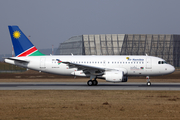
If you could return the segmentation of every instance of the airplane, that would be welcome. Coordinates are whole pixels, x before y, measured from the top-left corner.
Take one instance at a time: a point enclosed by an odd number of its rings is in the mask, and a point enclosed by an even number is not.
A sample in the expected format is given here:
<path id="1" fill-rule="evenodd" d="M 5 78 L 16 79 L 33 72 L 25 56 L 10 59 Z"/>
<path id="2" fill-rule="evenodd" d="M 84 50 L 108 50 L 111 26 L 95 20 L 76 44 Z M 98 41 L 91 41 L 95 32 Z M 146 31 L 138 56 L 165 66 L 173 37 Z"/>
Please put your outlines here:
<path id="1" fill-rule="evenodd" d="M 87 86 L 94 86 L 98 84 L 97 79 L 103 79 L 109 82 L 117 83 L 118 82 L 127 82 L 129 76 L 146 76 L 147 82 L 147 86 L 152 86 L 150 81 L 149 76 L 163 75 L 172 73 L 176 70 L 172 65 L 168 64 L 165 60 L 157 57 L 145 55 L 113 55 L 115 56 L 105 55 L 103 56 L 97 55 L 46 55 L 41 53 L 31 42 L 19 28 L 18 26 L 8 26 L 13 46 L 14 47 L 15 57 L 10 57 L 5 59 L 5 62 L 11 64 L 43 72 L 61 75 L 89 77 L 91 79 L 87 81 Z"/>

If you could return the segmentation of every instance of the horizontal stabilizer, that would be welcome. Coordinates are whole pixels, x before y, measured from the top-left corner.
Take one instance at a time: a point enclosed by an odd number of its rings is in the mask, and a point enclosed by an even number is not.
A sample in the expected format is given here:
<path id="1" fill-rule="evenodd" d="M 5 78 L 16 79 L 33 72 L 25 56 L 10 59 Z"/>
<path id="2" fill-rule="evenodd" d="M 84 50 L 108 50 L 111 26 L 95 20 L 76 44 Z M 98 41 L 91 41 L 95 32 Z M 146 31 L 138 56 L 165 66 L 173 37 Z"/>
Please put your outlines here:
<path id="1" fill-rule="evenodd" d="M 6 58 L 5 60 L 6 62 L 6 59 L 11 60 L 12 60 L 23 63 L 29 63 L 29 61 L 28 60 L 24 60 L 13 58 Z"/>

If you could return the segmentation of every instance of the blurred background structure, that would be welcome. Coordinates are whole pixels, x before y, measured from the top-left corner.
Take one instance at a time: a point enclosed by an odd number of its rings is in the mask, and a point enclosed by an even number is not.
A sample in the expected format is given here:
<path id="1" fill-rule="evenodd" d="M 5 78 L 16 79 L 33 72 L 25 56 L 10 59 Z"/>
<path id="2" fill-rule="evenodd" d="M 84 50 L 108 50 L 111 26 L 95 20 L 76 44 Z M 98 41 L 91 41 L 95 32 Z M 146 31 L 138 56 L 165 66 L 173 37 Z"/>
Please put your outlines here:
<path id="1" fill-rule="evenodd" d="M 74 36 L 60 44 L 56 52 L 56 54 L 61 55 L 70 55 L 71 53 L 75 55 L 144 55 L 146 54 L 150 56 L 154 56 L 162 58 L 166 60 L 166 62 L 167 62 L 176 67 L 180 67 L 180 35 L 170 34 L 159 34 L 161 35 L 155 34 L 98 34 L 96 35 L 86 35 Z"/>

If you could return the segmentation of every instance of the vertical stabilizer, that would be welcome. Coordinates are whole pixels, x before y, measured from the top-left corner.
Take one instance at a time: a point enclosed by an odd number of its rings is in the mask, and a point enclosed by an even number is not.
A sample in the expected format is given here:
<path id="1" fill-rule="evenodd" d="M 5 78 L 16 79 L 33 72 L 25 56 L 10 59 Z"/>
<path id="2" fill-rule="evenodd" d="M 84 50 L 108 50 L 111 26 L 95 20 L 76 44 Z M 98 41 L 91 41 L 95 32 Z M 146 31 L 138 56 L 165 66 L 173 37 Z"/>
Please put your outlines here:
<path id="1" fill-rule="evenodd" d="M 14 48 L 15 56 L 18 57 L 33 56 L 42 56 L 45 55 L 40 52 L 39 51 L 31 42 L 24 34 L 19 28 L 18 26 L 8 26 L 9 28 L 9 30 L 12 42 Z"/>

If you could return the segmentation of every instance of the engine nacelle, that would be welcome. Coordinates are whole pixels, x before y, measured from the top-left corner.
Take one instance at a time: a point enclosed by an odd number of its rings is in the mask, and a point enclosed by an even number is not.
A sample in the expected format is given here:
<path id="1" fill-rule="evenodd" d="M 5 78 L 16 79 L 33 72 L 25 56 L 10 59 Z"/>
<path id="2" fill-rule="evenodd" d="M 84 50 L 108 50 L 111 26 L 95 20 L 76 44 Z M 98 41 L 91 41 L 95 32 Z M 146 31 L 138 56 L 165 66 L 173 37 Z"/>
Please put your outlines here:
<path id="1" fill-rule="evenodd" d="M 79 71 L 75 71 L 71 73 L 72 75 L 77 76 L 88 76 L 81 70 Z"/>
<path id="2" fill-rule="evenodd" d="M 127 82 L 127 77 L 125 76 L 124 75 L 123 71 L 107 71 L 109 72 L 104 72 L 106 73 L 102 76 L 104 77 L 106 81 L 111 82 Z"/>

